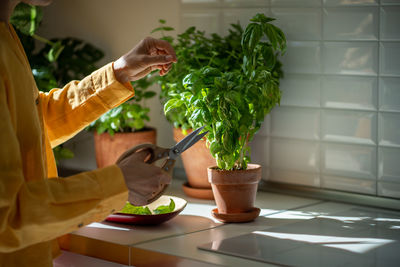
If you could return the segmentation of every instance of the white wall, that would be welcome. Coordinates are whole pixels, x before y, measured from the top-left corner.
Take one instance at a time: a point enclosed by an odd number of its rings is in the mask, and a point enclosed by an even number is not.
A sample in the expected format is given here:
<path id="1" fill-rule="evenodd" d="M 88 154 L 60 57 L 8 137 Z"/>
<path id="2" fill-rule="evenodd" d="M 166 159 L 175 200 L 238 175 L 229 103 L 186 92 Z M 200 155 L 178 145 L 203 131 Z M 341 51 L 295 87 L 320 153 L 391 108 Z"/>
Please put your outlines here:
<path id="1" fill-rule="evenodd" d="M 105 57 L 100 64 L 100 66 L 114 60 L 131 49 L 135 44 L 148 35 L 153 29 L 159 25 L 158 20 L 163 19 L 167 20 L 168 25 L 177 29 L 179 25 L 180 4 L 179 0 L 148 0 L 144 1 L 136 0 L 56 0 L 49 6 L 44 8 L 44 20 L 39 33 L 47 38 L 58 37 L 75 37 L 85 40 L 105 51 Z M 83 131 L 65 145 L 75 151 L 75 158 L 63 161 L 62 165 L 70 168 L 87 170 L 96 168 L 92 135 Z M 158 136 L 158 145 L 169 146 L 173 144 L 172 133 L 172 128 L 165 118 L 157 96 L 148 103 L 151 108 L 151 119 L 150 126 L 157 126 Z M 158 85 L 153 89 L 159 91 Z"/>
<path id="2" fill-rule="evenodd" d="M 281 84 L 282 95 L 281 106 L 274 109 L 253 141 L 252 161 L 263 165 L 263 179 L 287 183 L 389 197 L 400 198 L 400 13 L 400 0 L 199 0 L 182 0 L 182 26 L 195 25 L 207 31 L 225 32 L 230 23 L 240 20 L 242 25 L 246 25 L 250 17 L 260 12 L 277 19 L 274 23 L 284 31 L 288 40 L 287 54 L 282 59 L 285 76 Z"/>

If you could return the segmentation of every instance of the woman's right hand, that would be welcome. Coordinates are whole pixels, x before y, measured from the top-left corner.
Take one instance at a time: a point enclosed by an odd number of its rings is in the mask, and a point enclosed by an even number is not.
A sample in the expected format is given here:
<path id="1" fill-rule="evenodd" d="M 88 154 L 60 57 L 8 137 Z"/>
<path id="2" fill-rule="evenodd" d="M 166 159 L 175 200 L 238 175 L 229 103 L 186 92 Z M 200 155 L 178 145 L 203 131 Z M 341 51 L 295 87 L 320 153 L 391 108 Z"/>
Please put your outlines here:
<path id="1" fill-rule="evenodd" d="M 162 190 L 163 185 L 171 183 L 171 176 L 159 167 L 146 163 L 145 160 L 149 153 L 145 151 L 141 151 L 139 152 L 133 153 L 120 161 L 117 164 L 123 173 L 129 193 L 128 201 L 135 206 L 142 206 L 148 204 L 148 200 L 152 198 L 156 193 Z"/>

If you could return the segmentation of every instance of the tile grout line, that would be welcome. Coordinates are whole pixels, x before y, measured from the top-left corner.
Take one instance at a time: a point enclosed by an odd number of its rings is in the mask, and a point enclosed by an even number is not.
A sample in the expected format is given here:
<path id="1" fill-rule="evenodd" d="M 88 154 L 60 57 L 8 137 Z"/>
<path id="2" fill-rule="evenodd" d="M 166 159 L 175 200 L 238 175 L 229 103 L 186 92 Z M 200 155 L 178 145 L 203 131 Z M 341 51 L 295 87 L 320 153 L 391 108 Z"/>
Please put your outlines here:
<path id="1" fill-rule="evenodd" d="M 321 200 L 315 203 L 309 204 L 308 204 L 294 208 L 295 209 L 287 209 L 290 210 L 297 210 L 303 208 L 311 207 L 317 205 L 327 203 L 327 202 L 331 202 L 332 201 L 325 200 Z"/>
<path id="2" fill-rule="evenodd" d="M 154 241 L 158 241 L 170 238 L 173 238 L 183 236 L 190 234 L 192 234 L 205 231 L 210 230 L 221 227 L 225 225 L 224 223 L 221 223 L 221 225 L 217 225 L 210 228 L 193 231 L 185 233 L 177 234 L 178 235 L 173 235 L 162 237 L 157 238 L 150 240 L 138 242 L 128 246 L 132 247 L 130 246 L 134 247 L 138 245 L 143 245 L 141 244 L 149 243 Z"/>
<path id="3" fill-rule="evenodd" d="M 322 134 L 322 123 L 323 125 L 322 117 L 323 113 L 322 108 L 323 104 L 322 103 L 322 99 L 323 87 L 322 89 L 323 81 L 323 75 L 324 71 L 325 71 L 323 66 L 324 38 L 324 7 L 323 0 L 321 0 L 320 14 L 321 24 L 320 34 L 321 36 L 319 46 L 320 44 L 320 59 L 319 57 L 320 63 L 320 74 L 318 75 L 319 81 L 319 105 L 318 110 L 319 114 L 318 141 L 318 145 L 319 171 L 318 169 L 319 177 L 319 188 L 323 188 L 323 173 L 322 169 L 323 165 L 322 140 L 323 139 Z"/>
<path id="4" fill-rule="evenodd" d="M 380 80 L 381 58 L 381 18 L 382 20 L 381 11 L 381 1 L 379 1 L 378 6 L 378 56 L 377 54 L 378 60 L 377 75 L 377 79 L 376 106 L 376 145 L 375 143 L 376 149 L 375 153 L 376 155 L 375 162 L 376 166 L 375 183 L 375 196 L 378 196 L 378 192 L 379 166 L 379 141 L 380 131 L 379 127 L 380 117 L 380 103 L 379 105 L 380 99 L 379 100 L 380 90 Z"/>

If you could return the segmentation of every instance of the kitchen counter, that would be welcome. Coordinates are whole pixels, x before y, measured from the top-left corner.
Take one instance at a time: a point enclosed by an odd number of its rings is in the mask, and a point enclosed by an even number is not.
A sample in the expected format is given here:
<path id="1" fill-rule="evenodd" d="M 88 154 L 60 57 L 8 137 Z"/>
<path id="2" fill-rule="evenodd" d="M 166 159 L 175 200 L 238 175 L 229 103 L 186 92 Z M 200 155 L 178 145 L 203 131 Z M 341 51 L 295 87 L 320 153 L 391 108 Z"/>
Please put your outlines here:
<path id="1" fill-rule="evenodd" d="M 357 206 L 313 199 L 265 192 L 258 192 L 256 206 L 262 209 L 260 215 L 254 222 L 235 224 L 223 224 L 211 217 L 211 210 L 216 207 L 214 201 L 200 200 L 191 198 L 184 195 L 181 189 L 182 180 L 174 180 L 166 194 L 181 197 L 187 200 L 188 204 L 181 214 L 166 223 L 156 226 L 137 226 L 105 222 L 94 223 L 68 235 L 64 240 L 64 249 L 70 250 L 55 260 L 55 266 L 60 267 L 75 261 L 87 260 L 87 266 L 91 266 L 89 262 L 96 266 L 208 266 L 276 266 L 265 262 L 279 262 L 279 259 L 268 259 L 264 262 L 260 261 L 260 257 L 271 257 L 267 255 L 256 254 L 249 257 L 244 256 L 234 248 L 230 248 L 221 241 L 232 237 L 232 244 L 238 239 L 256 231 L 261 234 L 265 233 L 270 240 L 276 231 L 271 233 L 268 229 L 284 229 L 280 232 L 291 233 L 296 229 L 300 230 L 294 238 L 300 244 L 307 244 L 304 249 L 315 251 L 315 247 L 309 245 L 317 245 L 309 240 L 298 240 L 299 234 L 304 233 L 314 237 L 334 238 L 333 234 L 349 236 L 355 232 L 361 232 L 367 236 L 376 234 L 376 228 L 369 229 L 361 218 L 368 218 L 370 225 L 376 220 L 389 217 L 390 224 L 379 225 L 381 232 L 392 237 L 392 239 L 375 239 L 379 240 L 400 240 L 400 213 L 392 212 L 383 214 L 378 210 L 364 208 Z M 317 247 L 324 253 L 328 249 L 329 256 L 344 252 L 350 254 L 349 259 L 345 258 L 346 262 L 358 261 L 346 249 L 347 241 L 343 247 L 334 249 L 319 242 Z M 298 259 L 293 263 L 284 261 L 289 257 L 285 257 L 282 264 L 310 265 L 320 265 L 321 262 L 308 261 L 314 257 L 305 257 Z M 397 259 L 392 257 L 389 252 L 387 264 Z M 303 225 L 305 221 L 311 222 L 310 227 Z M 351 239 L 352 250 L 356 240 Z M 375 212 L 368 215 L 364 212 Z M 221 250 L 217 254 L 214 250 Z M 295 249 L 291 253 L 297 253 Z M 345 231 L 350 228 L 354 230 Z"/>

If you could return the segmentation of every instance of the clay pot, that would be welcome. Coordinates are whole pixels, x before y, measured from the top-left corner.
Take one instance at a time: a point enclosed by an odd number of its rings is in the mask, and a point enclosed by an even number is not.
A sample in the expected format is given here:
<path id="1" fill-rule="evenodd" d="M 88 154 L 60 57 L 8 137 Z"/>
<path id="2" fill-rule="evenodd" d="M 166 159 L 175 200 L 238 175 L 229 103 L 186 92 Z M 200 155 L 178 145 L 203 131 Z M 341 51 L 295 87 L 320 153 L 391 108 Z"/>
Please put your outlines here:
<path id="1" fill-rule="evenodd" d="M 212 167 L 208 168 L 208 179 L 212 186 L 212 189 L 218 210 L 218 213 L 225 214 L 233 213 L 231 214 L 247 213 L 253 210 L 258 184 L 261 178 L 261 166 L 257 164 L 248 164 L 247 170 L 236 170 L 232 171 L 222 170 L 218 170 L 217 167 Z"/>
<path id="2" fill-rule="evenodd" d="M 149 128 L 148 130 L 136 132 L 124 133 L 115 133 L 114 136 L 110 136 L 107 132 L 99 135 L 96 133 L 94 134 L 95 144 L 96 157 L 96 161 L 98 168 L 100 168 L 114 164 L 122 153 L 134 146 L 141 144 L 146 143 L 156 144 L 156 129 Z"/>
<path id="3" fill-rule="evenodd" d="M 206 142 L 203 138 L 183 153 L 181 155 L 188 181 L 191 187 L 200 188 L 212 188 L 208 180 L 207 172 L 207 168 L 216 164 L 215 160 L 210 153 L 208 148 L 206 146 Z M 184 138 L 185 136 L 180 128 L 173 128 L 174 141 L 178 142 Z M 187 130 L 189 134 L 192 130 Z"/>
<path id="4" fill-rule="evenodd" d="M 188 181 L 188 185 L 184 185 L 184 192 L 188 195 L 192 197 L 206 199 L 213 199 L 210 182 L 208 182 L 207 169 L 208 167 L 217 165 L 215 160 L 210 153 L 209 149 L 206 147 L 206 143 L 205 139 L 201 139 L 195 144 L 183 153 L 182 152 L 181 156 Z M 181 128 L 174 128 L 173 131 L 174 140 L 178 142 L 186 136 L 182 132 Z M 189 134 L 192 130 L 187 130 Z"/>

